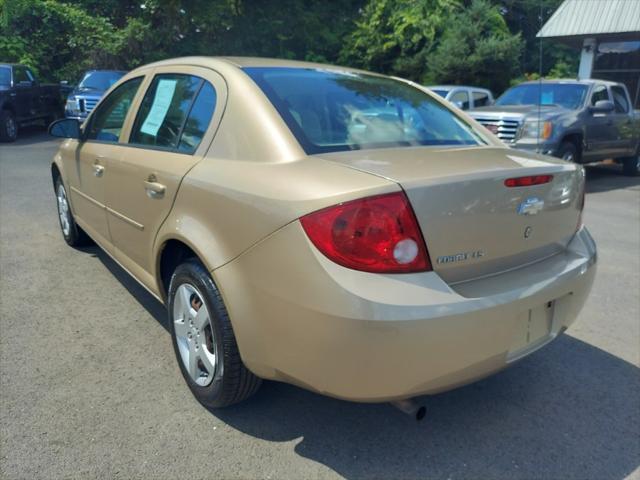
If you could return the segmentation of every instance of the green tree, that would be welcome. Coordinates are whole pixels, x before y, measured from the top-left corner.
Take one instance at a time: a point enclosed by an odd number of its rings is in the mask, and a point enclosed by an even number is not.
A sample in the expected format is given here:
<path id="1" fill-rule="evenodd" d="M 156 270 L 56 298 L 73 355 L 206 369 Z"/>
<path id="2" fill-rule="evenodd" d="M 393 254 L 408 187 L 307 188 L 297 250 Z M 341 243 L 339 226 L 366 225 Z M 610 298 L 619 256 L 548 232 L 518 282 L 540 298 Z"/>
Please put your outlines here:
<path id="1" fill-rule="evenodd" d="M 346 64 L 367 69 L 402 76 L 419 81 L 425 74 L 429 54 L 433 49 L 437 38 L 445 26 L 445 20 L 450 10 L 460 3 L 456 0 L 370 0 L 363 10 L 353 30 L 347 37 L 339 59 Z"/>
<path id="2" fill-rule="evenodd" d="M 502 13 L 509 28 L 512 32 L 520 32 L 524 42 L 524 46 L 519 64 L 520 68 L 519 75 L 536 73 L 540 74 L 540 68 L 543 76 L 576 76 L 578 67 L 579 57 L 574 49 L 549 39 L 540 39 L 536 37 L 537 33 L 560 5 L 564 0 L 492 0 Z"/>
<path id="3" fill-rule="evenodd" d="M 438 45 L 428 59 L 428 70 L 425 80 L 431 83 L 471 84 L 488 87 L 496 92 L 501 92 L 507 87 L 512 76 L 518 72 L 522 43 L 520 34 L 511 34 L 498 8 L 485 0 L 473 0 L 469 7 L 452 12 L 446 20 L 447 26 Z"/>

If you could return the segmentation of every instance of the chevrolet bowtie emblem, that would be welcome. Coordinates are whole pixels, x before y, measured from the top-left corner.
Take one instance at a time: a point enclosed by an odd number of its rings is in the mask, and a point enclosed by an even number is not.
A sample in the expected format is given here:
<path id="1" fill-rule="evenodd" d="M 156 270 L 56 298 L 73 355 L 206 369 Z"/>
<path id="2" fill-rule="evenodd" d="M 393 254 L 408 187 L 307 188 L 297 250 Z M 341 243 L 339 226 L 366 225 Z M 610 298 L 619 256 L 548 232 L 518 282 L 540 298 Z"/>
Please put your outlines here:
<path id="1" fill-rule="evenodd" d="M 517 211 L 518 215 L 534 215 L 540 212 L 544 207 L 544 200 L 540 199 L 537 197 L 530 197 L 525 200 L 518 206 Z"/>

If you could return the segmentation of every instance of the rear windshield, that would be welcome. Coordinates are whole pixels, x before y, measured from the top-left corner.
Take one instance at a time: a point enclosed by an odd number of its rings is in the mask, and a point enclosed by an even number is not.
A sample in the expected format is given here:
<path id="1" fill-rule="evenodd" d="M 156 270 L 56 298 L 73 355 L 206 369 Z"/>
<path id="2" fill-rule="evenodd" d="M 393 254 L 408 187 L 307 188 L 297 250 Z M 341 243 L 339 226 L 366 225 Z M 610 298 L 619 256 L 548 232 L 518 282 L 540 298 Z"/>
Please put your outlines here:
<path id="1" fill-rule="evenodd" d="M 256 82 L 278 111 L 307 154 L 363 149 L 426 145 L 475 145 L 483 142 L 470 126 L 426 93 L 403 82 L 384 77 L 343 71 L 295 68 L 244 68 L 245 72 Z"/>
<path id="2" fill-rule="evenodd" d="M 94 72 L 90 72 L 85 75 L 78 87 L 81 89 L 93 89 L 105 91 L 107 90 L 123 76 L 125 72 L 103 71 L 96 71 Z"/>
<path id="3" fill-rule="evenodd" d="M 587 89 L 587 85 L 577 84 L 555 84 L 537 83 L 535 84 L 523 84 L 512 88 L 508 90 L 496 101 L 496 105 L 536 105 L 539 103 L 542 105 L 555 105 L 570 109 L 578 109 L 583 103 Z"/>

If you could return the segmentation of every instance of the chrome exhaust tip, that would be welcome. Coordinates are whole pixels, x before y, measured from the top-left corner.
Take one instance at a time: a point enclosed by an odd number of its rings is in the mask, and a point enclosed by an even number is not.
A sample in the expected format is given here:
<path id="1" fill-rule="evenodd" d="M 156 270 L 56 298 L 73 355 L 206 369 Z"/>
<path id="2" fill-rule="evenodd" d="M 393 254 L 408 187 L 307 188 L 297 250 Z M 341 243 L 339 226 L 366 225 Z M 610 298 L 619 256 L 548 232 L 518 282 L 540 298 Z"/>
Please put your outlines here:
<path id="1" fill-rule="evenodd" d="M 389 403 L 404 413 L 415 418 L 416 421 L 420 421 L 425 418 L 426 412 L 426 407 L 423 405 L 410 398 L 391 402 Z"/>

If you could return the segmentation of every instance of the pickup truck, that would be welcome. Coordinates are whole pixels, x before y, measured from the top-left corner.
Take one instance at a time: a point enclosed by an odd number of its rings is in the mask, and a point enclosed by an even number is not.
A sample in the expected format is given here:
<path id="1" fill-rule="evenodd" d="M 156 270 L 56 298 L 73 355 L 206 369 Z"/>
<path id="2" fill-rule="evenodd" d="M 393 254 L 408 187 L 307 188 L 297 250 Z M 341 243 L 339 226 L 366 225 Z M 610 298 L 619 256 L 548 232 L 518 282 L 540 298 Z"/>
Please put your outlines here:
<path id="1" fill-rule="evenodd" d="M 493 106 L 479 108 L 468 111 L 469 115 L 499 137 L 505 143 L 511 147 L 559 157 L 577 163 L 590 163 L 611 159 L 622 164 L 624 173 L 633 176 L 640 175 L 640 112 L 633 110 L 629 94 L 624 84 L 601 80 L 591 79 L 587 80 L 552 80 L 525 82 L 506 91 Z"/>
<path id="2" fill-rule="evenodd" d="M 52 121 L 61 116 L 63 112 L 63 99 L 60 85 L 50 84 L 40 84 L 31 70 L 26 66 L 15 64 L 0 63 L 0 142 L 12 142 L 17 139 L 18 126 L 43 120 L 47 125 Z"/>

